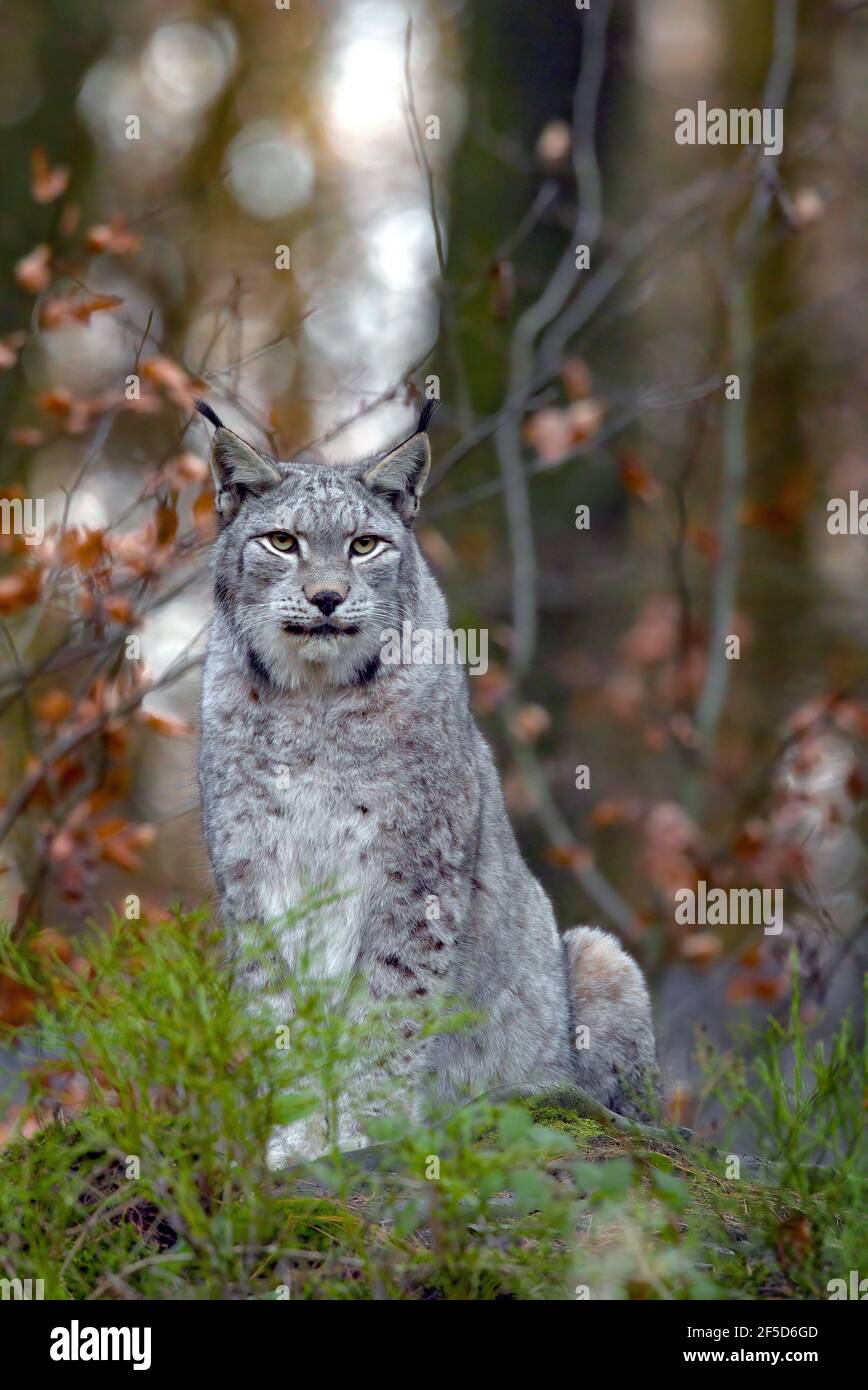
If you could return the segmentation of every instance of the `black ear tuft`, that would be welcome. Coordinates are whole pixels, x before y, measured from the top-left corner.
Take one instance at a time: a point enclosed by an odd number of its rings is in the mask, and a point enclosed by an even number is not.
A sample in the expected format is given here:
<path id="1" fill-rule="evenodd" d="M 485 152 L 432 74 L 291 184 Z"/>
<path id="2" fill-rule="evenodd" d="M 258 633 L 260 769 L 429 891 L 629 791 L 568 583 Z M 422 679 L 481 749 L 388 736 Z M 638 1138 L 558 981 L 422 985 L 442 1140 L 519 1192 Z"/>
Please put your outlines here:
<path id="1" fill-rule="evenodd" d="M 439 401 L 435 399 L 427 399 L 421 412 L 418 425 L 417 432 L 421 433 L 426 432 L 432 415 L 439 405 Z"/>
<path id="2" fill-rule="evenodd" d="M 217 428 L 223 428 L 223 423 L 209 404 L 203 400 L 198 398 L 194 400 L 194 405 L 197 411 L 213 425 Z"/>

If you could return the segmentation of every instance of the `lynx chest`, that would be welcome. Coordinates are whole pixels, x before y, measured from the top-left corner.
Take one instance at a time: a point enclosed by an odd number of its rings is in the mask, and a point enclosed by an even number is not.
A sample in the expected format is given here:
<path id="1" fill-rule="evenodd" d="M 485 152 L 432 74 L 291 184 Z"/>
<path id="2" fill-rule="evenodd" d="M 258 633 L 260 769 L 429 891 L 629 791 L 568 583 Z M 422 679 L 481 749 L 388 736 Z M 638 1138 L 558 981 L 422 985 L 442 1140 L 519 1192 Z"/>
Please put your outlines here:
<path id="1" fill-rule="evenodd" d="M 336 901 L 319 909 L 313 921 L 321 931 L 328 970 L 350 969 L 356 961 L 362 925 L 385 880 L 385 849 L 397 820 L 396 793 L 375 743 L 347 727 L 340 729 L 309 709 L 281 725 L 252 719 L 234 751 L 223 748 L 222 767 L 215 763 L 211 776 L 212 853 L 224 888 L 224 901 L 234 917 L 279 922 L 314 897 L 340 895 Z M 215 822 L 232 828 L 228 835 L 212 833 Z"/>

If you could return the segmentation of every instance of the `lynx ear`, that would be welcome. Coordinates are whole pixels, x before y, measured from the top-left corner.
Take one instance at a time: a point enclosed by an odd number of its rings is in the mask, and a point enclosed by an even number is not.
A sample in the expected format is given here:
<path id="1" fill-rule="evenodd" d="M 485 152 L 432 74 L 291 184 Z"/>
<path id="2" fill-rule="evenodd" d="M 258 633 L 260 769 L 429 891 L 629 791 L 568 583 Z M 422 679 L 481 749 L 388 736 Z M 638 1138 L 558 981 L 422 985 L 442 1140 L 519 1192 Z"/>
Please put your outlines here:
<path id="1" fill-rule="evenodd" d="M 282 481 L 282 476 L 276 465 L 222 424 L 216 414 L 205 402 L 195 401 L 196 409 L 217 427 L 213 438 L 210 462 L 215 490 L 216 508 L 225 523 L 232 519 L 247 496 L 260 496 Z"/>
<path id="2" fill-rule="evenodd" d="M 361 479 L 371 491 L 388 498 L 405 523 L 409 524 L 419 509 L 420 499 L 431 467 L 431 452 L 427 432 L 427 424 L 433 409 L 433 403 L 428 402 L 423 410 L 417 431 L 388 454 L 368 467 Z"/>

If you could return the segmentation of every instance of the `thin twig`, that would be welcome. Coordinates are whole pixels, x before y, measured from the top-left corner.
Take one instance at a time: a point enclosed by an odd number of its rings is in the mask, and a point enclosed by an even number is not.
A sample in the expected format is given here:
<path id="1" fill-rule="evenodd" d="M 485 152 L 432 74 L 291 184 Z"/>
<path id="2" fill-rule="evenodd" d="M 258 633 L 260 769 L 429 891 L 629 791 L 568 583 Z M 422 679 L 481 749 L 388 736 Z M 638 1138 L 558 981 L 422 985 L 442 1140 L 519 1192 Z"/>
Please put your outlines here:
<path id="1" fill-rule="evenodd" d="M 773 179 L 777 156 L 764 155 L 750 205 L 736 233 L 734 277 L 729 298 L 730 371 L 739 378 L 739 397 L 725 403 L 723 425 L 723 491 L 719 526 L 720 556 L 714 583 L 707 672 L 695 717 L 699 746 L 707 759 L 712 753 L 728 688 L 731 664 L 726 653 L 726 638 L 731 630 L 742 550 L 741 504 L 748 467 L 748 426 L 754 357 L 751 280 L 757 238 L 767 218 L 773 198 Z M 797 36 L 798 0 L 775 0 L 773 52 L 762 101 L 763 108 L 783 109 L 793 73 Z"/>
<path id="2" fill-rule="evenodd" d="M 573 119 L 575 170 L 579 208 L 574 232 L 542 294 L 519 316 L 510 345 L 507 391 L 503 417 L 495 432 L 495 445 L 503 481 L 512 560 L 512 609 L 513 639 L 510 655 L 511 670 L 519 678 L 528 672 L 535 652 L 537 622 L 536 563 L 532 513 L 520 442 L 520 419 L 534 375 L 534 348 L 539 333 L 561 312 L 574 290 L 577 278 L 576 245 L 593 245 L 598 235 L 601 217 L 599 172 L 595 150 L 596 114 L 605 63 L 607 26 L 611 7 L 610 0 L 598 0 L 589 14 L 583 32 L 582 57 L 575 95 Z"/>

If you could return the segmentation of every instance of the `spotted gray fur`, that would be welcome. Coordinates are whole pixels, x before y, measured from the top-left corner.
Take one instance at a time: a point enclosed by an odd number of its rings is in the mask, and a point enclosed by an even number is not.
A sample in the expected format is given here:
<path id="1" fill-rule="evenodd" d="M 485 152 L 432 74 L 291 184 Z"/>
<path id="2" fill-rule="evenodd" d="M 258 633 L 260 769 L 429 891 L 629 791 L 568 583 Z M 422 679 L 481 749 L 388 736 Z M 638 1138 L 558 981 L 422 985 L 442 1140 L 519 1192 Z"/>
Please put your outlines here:
<path id="1" fill-rule="evenodd" d="M 492 755 L 470 715 L 466 674 L 456 665 L 385 665 L 380 659 L 383 629 L 448 629 L 447 604 L 413 537 L 413 524 L 430 464 L 426 411 L 415 434 L 383 456 L 346 466 L 269 460 L 202 408 L 216 428 L 211 458 L 221 527 L 213 558 L 215 609 L 204 676 L 200 776 L 205 835 L 227 929 L 236 942 L 246 923 L 279 922 L 309 894 L 328 886 L 347 894 L 321 914 L 324 973 L 362 975 L 373 998 L 427 999 L 446 995 L 466 1000 L 481 1019 L 467 1031 L 421 1041 L 408 1026 L 405 1059 L 420 1097 L 429 1087 L 444 1101 L 500 1085 L 578 1084 L 610 1107 L 626 1110 L 654 1072 L 654 1043 L 648 994 L 640 972 L 611 936 L 580 927 L 559 937 L 550 901 L 519 855 Z M 271 1157 L 277 1164 L 322 1142 L 293 1130 L 275 1136 Z M 297 934 L 287 931 L 281 959 L 253 984 L 274 987 L 295 960 Z M 358 536 L 377 536 L 383 547 L 369 558 L 349 555 L 348 546 Z M 267 536 L 282 532 L 297 538 L 298 553 L 277 553 Z M 342 1140 L 361 1143 L 362 1121 L 349 1118 Z M 588 1049 L 576 1050 L 573 1029 L 584 1023 L 591 1029 Z M 327 615 L 316 605 L 318 599 L 337 606 Z"/>

